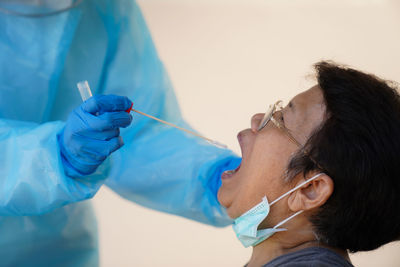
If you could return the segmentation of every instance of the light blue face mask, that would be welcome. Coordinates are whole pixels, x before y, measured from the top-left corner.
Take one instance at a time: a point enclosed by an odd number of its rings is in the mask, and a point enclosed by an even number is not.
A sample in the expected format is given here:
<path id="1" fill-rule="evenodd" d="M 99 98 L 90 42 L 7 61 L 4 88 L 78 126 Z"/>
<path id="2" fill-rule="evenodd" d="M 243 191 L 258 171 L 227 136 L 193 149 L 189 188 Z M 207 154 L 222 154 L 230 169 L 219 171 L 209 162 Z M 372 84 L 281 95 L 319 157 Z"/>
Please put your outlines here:
<path id="1" fill-rule="evenodd" d="M 243 247 L 255 246 L 268 238 L 277 232 L 286 231 L 287 229 L 279 227 L 303 212 L 303 210 L 296 212 L 296 213 L 280 222 L 272 228 L 269 228 L 258 230 L 258 226 L 262 223 L 269 213 L 271 206 L 283 198 L 287 196 L 323 174 L 324 173 L 319 173 L 279 197 L 273 201 L 269 204 L 266 196 L 263 197 L 262 201 L 251 209 L 234 220 L 233 228 L 239 241 L 245 246 Z"/>

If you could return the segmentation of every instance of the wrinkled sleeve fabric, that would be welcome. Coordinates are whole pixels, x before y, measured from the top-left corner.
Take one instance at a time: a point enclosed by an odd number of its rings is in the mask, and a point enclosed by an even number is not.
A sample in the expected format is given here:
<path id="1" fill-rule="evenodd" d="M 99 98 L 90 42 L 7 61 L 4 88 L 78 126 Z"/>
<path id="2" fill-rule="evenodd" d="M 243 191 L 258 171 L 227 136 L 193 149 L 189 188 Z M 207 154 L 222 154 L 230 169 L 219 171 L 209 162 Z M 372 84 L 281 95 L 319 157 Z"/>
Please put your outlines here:
<path id="1" fill-rule="evenodd" d="M 234 169 L 240 164 L 240 159 L 229 150 L 217 148 L 200 139 L 136 114 L 130 127 L 121 131 L 125 146 L 111 156 L 111 172 L 106 184 L 123 197 L 149 208 L 181 216 L 201 222 L 217 226 L 224 226 L 232 223 L 217 200 L 217 192 L 221 182 L 219 177 L 223 171 L 229 169 Z M 166 72 L 157 54 L 147 27 L 139 9 L 133 1 L 119 1 L 117 5 L 111 5 L 102 9 L 105 14 L 114 14 L 113 25 L 108 25 L 108 29 L 115 29 L 109 33 L 110 42 L 110 47 L 117 47 L 110 55 L 106 70 L 106 77 L 99 93 L 113 93 L 121 95 L 127 95 L 134 103 L 134 108 L 186 128 L 191 128 L 183 119 L 173 90 Z"/>
<path id="2" fill-rule="evenodd" d="M 234 169 L 240 164 L 240 159 L 233 155 L 230 151 L 217 148 L 189 136 L 175 129 L 160 129 L 155 124 L 152 129 L 147 129 L 142 133 L 147 136 L 133 136 L 119 152 L 112 156 L 113 167 L 110 178 L 106 183 L 123 197 L 142 205 L 157 210 L 174 214 L 198 221 L 216 226 L 224 226 L 230 224 L 230 220 L 217 200 L 217 194 L 220 184 L 220 177 L 223 170 Z"/>
<path id="3" fill-rule="evenodd" d="M 90 198 L 95 194 L 103 182 L 106 175 L 107 175 L 108 163 L 105 164 L 93 174 L 84 178 L 72 178 L 65 175 L 60 156 L 56 134 L 64 127 L 64 122 L 52 122 L 41 124 L 12 120 L 8 120 L 0 119 L 0 172 L 0 216 L 15 216 L 36 215 L 43 214 L 70 203 Z"/>

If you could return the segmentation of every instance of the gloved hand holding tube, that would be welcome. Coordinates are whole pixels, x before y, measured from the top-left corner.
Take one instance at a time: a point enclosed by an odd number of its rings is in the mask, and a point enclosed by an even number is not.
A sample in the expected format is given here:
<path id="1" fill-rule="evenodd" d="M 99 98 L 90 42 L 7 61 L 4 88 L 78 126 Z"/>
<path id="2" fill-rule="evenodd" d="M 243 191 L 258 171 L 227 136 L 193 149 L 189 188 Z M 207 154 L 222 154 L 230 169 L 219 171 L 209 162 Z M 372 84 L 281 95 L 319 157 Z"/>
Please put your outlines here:
<path id="1" fill-rule="evenodd" d="M 133 102 L 131 105 L 125 112 L 129 113 L 131 112 L 135 112 L 142 115 L 147 117 L 174 128 L 192 135 L 196 136 L 205 140 L 211 144 L 222 148 L 227 148 L 227 146 L 219 142 L 206 137 L 192 130 L 186 129 L 179 126 L 166 121 L 160 119 L 145 113 L 135 109 L 133 109 Z M 81 95 L 82 100 L 84 101 L 92 97 L 92 93 L 89 85 L 87 81 L 82 81 L 78 83 L 77 82 L 77 86 Z"/>
<path id="2" fill-rule="evenodd" d="M 58 135 L 58 142 L 60 149 L 61 157 L 65 170 L 66 175 L 73 177 L 88 175 L 94 172 L 101 163 L 113 152 L 123 146 L 123 141 L 120 135 L 120 127 L 124 128 L 130 125 L 132 121 L 132 117 L 130 113 L 124 112 L 132 106 L 132 102 L 126 97 L 111 95 L 96 95 L 83 102 L 81 105 L 71 112 L 63 129 Z"/>

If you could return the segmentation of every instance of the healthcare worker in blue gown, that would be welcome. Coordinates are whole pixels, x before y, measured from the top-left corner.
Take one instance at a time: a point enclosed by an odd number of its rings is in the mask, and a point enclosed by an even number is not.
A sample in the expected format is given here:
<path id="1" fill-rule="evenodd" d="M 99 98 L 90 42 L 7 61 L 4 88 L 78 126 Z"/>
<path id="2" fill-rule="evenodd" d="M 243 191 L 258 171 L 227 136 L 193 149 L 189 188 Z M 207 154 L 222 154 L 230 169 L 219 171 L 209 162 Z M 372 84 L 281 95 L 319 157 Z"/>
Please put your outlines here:
<path id="1" fill-rule="evenodd" d="M 133 100 L 137 109 L 185 127 L 189 127 L 182 118 L 169 79 L 157 54 L 147 27 L 138 6 L 133 0 L 23 1 L 2 1 L 0 10 L 0 266 L 98 266 L 98 240 L 95 214 L 89 201 L 104 183 L 123 197 L 149 208 L 181 216 L 216 226 L 223 226 L 231 223 L 216 199 L 221 171 L 235 168 L 241 161 L 231 151 L 215 147 L 201 140 L 138 115 L 133 118 L 125 111 Z M 92 98 L 83 103 L 76 88 L 76 82 L 88 79 L 94 95 L 105 95 Z"/>

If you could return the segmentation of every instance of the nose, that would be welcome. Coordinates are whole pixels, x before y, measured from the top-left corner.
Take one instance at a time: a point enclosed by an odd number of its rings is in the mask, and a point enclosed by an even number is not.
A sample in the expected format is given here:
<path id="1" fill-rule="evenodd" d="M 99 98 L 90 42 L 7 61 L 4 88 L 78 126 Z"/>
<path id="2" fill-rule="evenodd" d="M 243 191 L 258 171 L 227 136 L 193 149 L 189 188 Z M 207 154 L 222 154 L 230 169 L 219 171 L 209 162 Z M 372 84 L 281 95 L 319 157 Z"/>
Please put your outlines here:
<path id="1" fill-rule="evenodd" d="M 251 129 L 253 133 L 256 133 L 258 130 L 258 128 L 264 116 L 264 113 L 258 113 L 254 115 L 253 115 L 251 119 Z"/>

